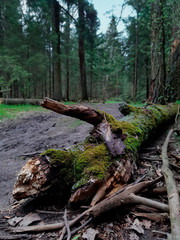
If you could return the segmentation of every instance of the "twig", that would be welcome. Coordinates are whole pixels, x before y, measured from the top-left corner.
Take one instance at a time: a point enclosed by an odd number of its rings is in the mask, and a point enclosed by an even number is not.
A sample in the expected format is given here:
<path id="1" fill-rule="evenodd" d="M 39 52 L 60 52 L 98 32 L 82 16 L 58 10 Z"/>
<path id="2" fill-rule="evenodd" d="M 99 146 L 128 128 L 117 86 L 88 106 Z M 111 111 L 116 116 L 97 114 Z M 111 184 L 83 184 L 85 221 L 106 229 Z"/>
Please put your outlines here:
<path id="1" fill-rule="evenodd" d="M 173 129 L 171 129 L 168 134 L 162 148 L 162 159 L 163 163 L 162 167 L 162 171 L 165 179 L 168 197 L 168 198 L 170 213 L 171 230 L 172 234 L 172 240 L 179 240 L 180 232 L 180 211 L 179 196 L 175 180 L 174 180 L 172 171 L 169 168 L 169 162 L 167 152 L 168 144 L 171 136 L 173 132 Z"/>
<path id="2" fill-rule="evenodd" d="M 155 194 L 159 195 L 163 194 L 167 194 L 167 188 L 165 187 L 156 187 L 158 188 L 153 188 L 148 191 L 148 190 L 143 193 L 152 194 L 154 194 L 157 195 Z M 178 193 L 180 193 L 180 187 L 178 187 Z"/>
<path id="3" fill-rule="evenodd" d="M 172 153 L 171 156 L 177 160 L 178 161 L 180 161 L 180 156 L 178 156 Z"/>
<path id="4" fill-rule="evenodd" d="M 161 231 L 153 230 L 152 233 L 156 233 L 164 235 L 168 236 L 167 235 L 170 233 Z"/>
<path id="5" fill-rule="evenodd" d="M 69 227 L 73 226 L 73 225 L 79 221 L 85 216 L 86 216 L 86 215 L 89 211 L 89 209 L 87 210 L 81 214 L 69 223 Z M 57 240 L 63 240 L 64 236 L 66 232 L 66 227 L 63 227 L 62 231 L 61 232 L 60 238 Z"/>
<path id="6" fill-rule="evenodd" d="M 64 220 L 66 228 L 67 234 L 67 240 L 70 240 L 71 238 L 71 232 L 68 224 L 67 217 L 67 211 L 65 208 L 64 216 Z"/>
<path id="7" fill-rule="evenodd" d="M 132 193 L 130 196 L 131 198 L 131 202 L 129 203 L 134 203 L 143 204 L 147 206 L 155 208 L 160 210 L 164 212 L 169 212 L 169 208 L 167 204 L 164 204 L 150 199 L 139 196 L 136 195 Z"/>
<path id="8" fill-rule="evenodd" d="M 66 232 L 66 227 L 62 227 L 64 228 L 60 231 L 60 238 L 57 239 L 59 240 L 63 240 L 64 236 Z"/>
<path id="9" fill-rule="evenodd" d="M 155 152 L 159 150 L 159 148 L 157 147 L 151 147 L 147 148 L 143 148 L 142 147 L 141 152 Z"/>
<path id="10" fill-rule="evenodd" d="M 44 225 L 30 226 L 26 227 L 12 228 L 7 228 L 10 230 L 14 232 L 20 232 L 18 233 L 27 232 L 38 232 L 49 231 L 56 230 L 60 229 L 64 227 L 64 222 L 59 222 L 61 223 L 50 224 Z"/>
<path id="11" fill-rule="evenodd" d="M 141 160 L 148 161 L 162 161 L 160 158 L 156 159 L 157 158 L 152 158 L 144 157 L 140 157 Z"/>
<path id="12" fill-rule="evenodd" d="M 92 221 L 92 218 L 89 219 L 80 226 L 72 231 L 71 230 L 71 235 L 73 235 L 86 226 Z M 65 237 L 66 239 L 66 236 Z"/>
<path id="13" fill-rule="evenodd" d="M 180 170 L 180 166 L 179 166 L 175 164 L 170 162 L 170 165 L 179 170 Z"/>
<path id="14" fill-rule="evenodd" d="M 38 213 L 47 214 L 62 215 L 63 213 L 64 212 L 51 211 L 39 210 L 37 208 L 36 212 Z"/>

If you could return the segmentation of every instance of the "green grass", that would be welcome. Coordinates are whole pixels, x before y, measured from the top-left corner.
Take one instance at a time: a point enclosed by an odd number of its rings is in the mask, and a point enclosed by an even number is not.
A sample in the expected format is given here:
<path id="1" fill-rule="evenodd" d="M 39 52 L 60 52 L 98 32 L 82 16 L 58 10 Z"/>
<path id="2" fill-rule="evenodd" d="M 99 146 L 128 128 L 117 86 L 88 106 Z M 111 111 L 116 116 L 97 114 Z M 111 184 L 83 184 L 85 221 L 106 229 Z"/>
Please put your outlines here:
<path id="1" fill-rule="evenodd" d="M 138 107 L 142 107 L 145 105 L 143 103 L 139 102 L 134 102 L 136 103 L 132 102 L 127 104 L 130 104 L 132 106 Z M 110 101 L 106 101 L 106 103 L 120 103 L 124 101 L 122 101 L 108 100 Z"/>
<path id="2" fill-rule="evenodd" d="M 12 119 L 17 118 L 17 117 L 22 115 L 25 112 L 33 111 L 35 112 L 44 111 L 48 111 L 39 106 L 27 105 L 12 105 L 0 104 L 0 121 L 1 121 L 5 119 Z M 137 103 L 130 103 L 131 106 L 142 107 L 145 105 L 140 102 L 135 102 Z M 74 122 L 72 128 L 76 127 L 82 124 L 80 120 L 77 120 L 77 122 Z M 71 105 L 76 104 L 78 103 L 69 101 L 67 102 L 62 102 L 66 105 Z M 108 101 L 105 102 L 107 103 L 120 103 L 120 101 L 110 100 Z M 179 101 L 175 101 L 179 104 L 180 104 L 180 99 Z"/>
<path id="3" fill-rule="evenodd" d="M 40 112 L 44 111 L 48 111 L 39 106 L 25 105 L 12 105 L 0 104 L 0 121 L 4 120 L 5 119 L 12 119 L 17 118 L 17 117 L 22 115 L 24 112 L 35 111 L 33 112 L 42 111 Z"/>
<path id="4" fill-rule="evenodd" d="M 68 101 L 66 102 L 60 102 L 63 103 L 65 105 L 73 105 L 78 103 L 76 102 Z"/>

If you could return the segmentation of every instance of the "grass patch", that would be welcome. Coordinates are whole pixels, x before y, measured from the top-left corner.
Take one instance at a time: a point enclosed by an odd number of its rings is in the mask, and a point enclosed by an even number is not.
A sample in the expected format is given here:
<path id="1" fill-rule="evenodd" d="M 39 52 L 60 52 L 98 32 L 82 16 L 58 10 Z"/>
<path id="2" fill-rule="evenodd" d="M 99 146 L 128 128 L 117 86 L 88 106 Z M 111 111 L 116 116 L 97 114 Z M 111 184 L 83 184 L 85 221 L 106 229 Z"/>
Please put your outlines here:
<path id="1" fill-rule="evenodd" d="M 144 103 L 138 102 L 132 102 L 127 104 L 129 104 L 129 105 L 137 107 L 143 107 L 144 105 Z M 104 103 L 120 103 L 124 101 L 121 101 L 113 100 L 109 100 Z"/>
<path id="2" fill-rule="evenodd" d="M 41 112 L 44 111 L 48 111 L 39 106 L 27 105 L 12 105 L 0 104 L 0 121 L 4 120 L 5 119 L 12 119 L 16 118 L 21 115 L 25 112 L 34 111 L 34 112 L 41 111 Z"/>
<path id="3" fill-rule="evenodd" d="M 131 102 L 133 103 L 128 103 L 132 106 L 137 107 L 142 107 L 146 104 L 139 102 L 134 102 L 136 103 Z"/>
<path id="4" fill-rule="evenodd" d="M 77 102 L 69 101 L 65 102 L 59 102 L 62 103 L 65 105 L 72 105 L 77 104 Z"/>

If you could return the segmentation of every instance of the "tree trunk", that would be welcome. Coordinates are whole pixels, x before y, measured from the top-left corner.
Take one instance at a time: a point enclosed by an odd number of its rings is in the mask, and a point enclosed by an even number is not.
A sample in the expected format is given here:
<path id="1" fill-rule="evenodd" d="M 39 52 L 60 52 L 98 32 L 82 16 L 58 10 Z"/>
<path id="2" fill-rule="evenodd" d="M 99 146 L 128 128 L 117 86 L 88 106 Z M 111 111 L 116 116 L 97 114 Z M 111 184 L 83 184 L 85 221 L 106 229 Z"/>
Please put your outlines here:
<path id="1" fill-rule="evenodd" d="M 150 98 L 149 97 L 149 73 L 148 64 L 149 62 L 147 57 L 146 62 L 146 99 Z"/>
<path id="2" fill-rule="evenodd" d="M 62 96 L 61 76 L 61 68 L 60 51 L 60 14 L 60 6 L 58 1 L 57 0 L 53 0 L 53 5 L 52 3 L 53 11 L 53 22 L 56 34 L 56 41 L 54 45 L 54 82 L 54 99 L 57 100 L 61 100 Z"/>
<path id="3" fill-rule="evenodd" d="M 179 100 L 180 96 L 180 38 L 178 42 L 178 40 L 176 40 L 177 45 L 176 46 L 174 42 L 174 46 L 171 52 L 169 68 L 169 71 L 167 79 L 168 86 L 167 91 L 167 97 L 169 102 L 170 102 L 174 101 Z"/>
<path id="4" fill-rule="evenodd" d="M 162 0 L 158 0 L 154 2 L 152 2 L 151 15 L 152 20 L 151 21 L 151 74 L 151 80 L 149 97 L 148 102 L 155 103 L 156 103 L 160 102 L 164 104 L 165 102 L 165 86 L 166 76 L 165 55 L 165 42 L 164 29 L 164 25 L 163 16 L 164 18 Z"/>
<path id="5" fill-rule="evenodd" d="M 46 98 L 41 105 L 46 108 L 62 114 L 78 118 L 94 125 L 93 129 L 90 136 L 81 147 L 67 151 L 50 149 L 43 153 L 41 157 L 29 160 L 19 174 L 13 193 L 14 198 L 19 199 L 38 195 L 55 184 L 61 188 L 61 191 L 66 191 L 72 187 L 76 190 L 69 200 L 72 202 L 76 202 L 80 200 L 92 200 L 92 206 L 108 195 L 117 183 L 123 185 L 128 182 L 132 175 L 134 165 L 133 161 L 137 156 L 138 150 L 141 145 L 147 138 L 153 130 L 157 129 L 161 124 L 166 122 L 176 115 L 177 109 L 177 105 L 157 106 L 153 105 L 145 109 L 132 107 L 125 103 L 120 109 L 123 114 L 129 116 L 118 121 L 106 113 L 96 111 L 96 110 L 82 106 L 67 106 L 50 99 Z M 52 167 L 50 170 L 49 163 Z"/>
<path id="6" fill-rule="evenodd" d="M 172 29 L 172 35 L 171 33 L 172 43 L 171 52 L 169 58 L 169 66 L 168 68 L 169 70 L 167 78 L 167 90 L 166 94 L 169 102 L 179 100 L 180 96 L 180 42 L 179 23 L 179 13 L 180 5 L 179 1 L 174 0 L 171 4 L 172 4 L 172 22 L 173 24 L 171 25 Z"/>
<path id="7" fill-rule="evenodd" d="M 66 29 L 66 50 L 65 48 L 66 54 L 66 97 L 68 102 L 70 100 L 69 96 L 70 94 L 69 95 L 70 89 L 70 67 L 69 69 L 70 65 L 70 60 L 69 56 L 70 52 L 69 50 L 70 46 L 70 17 L 67 13 Z M 68 1 L 67 6 L 67 10 L 69 13 L 70 9 L 70 5 Z"/>
<path id="8" fill-rule="evenodd" d="M 88 100 L 87 88 L 86 77 L 86 72 L 85 55 L 84 39 L 85 29 L 85 24 L 84 7 L 83 2 L 79 0 L 78 7 L 79 20 L 78 27 L 79 35 L 78 44 L 79 50 L 78 48 L 79 54 L 79 58 L 80 72 L 80 76 L 81 92 L 82 100 Z"/>
<path id="9" fill-rule="evenodd" d="M 93 48 L 91 48 L 91 55 L 90 59 L 91 57 L 90 62 L 90 98 L 93 99 Z"/>
<path id="10" fill-rule="evenodd" d="M 136 25 L 136 35 L 135 40 L 136 38 L 135 49 L 135 67 L 134 76 L 133 91 L 133 101 L 136 102 L 137 93 L 137 89 L 138 73 L 138 49 L 139 41 L 138 43 L 139 39 L 139 22 L 138 24 L 139 18 L 139 9 L 137 9 Z"/>

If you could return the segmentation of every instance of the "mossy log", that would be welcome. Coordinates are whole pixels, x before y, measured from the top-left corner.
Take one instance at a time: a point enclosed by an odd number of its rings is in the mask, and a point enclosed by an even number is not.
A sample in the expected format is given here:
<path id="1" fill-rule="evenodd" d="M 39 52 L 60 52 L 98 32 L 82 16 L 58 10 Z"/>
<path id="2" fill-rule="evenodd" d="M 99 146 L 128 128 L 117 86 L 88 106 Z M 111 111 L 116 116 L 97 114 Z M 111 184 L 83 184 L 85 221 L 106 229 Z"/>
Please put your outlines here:
<path id="1" fill-rule="evenodd" d="M 138 108 L 127 105 L 120 109 L 126 115 L 122 119 L 118 121 L 113 117 L 105 112 L 97 111 L 93 109 L 81 106 L 74 106 L 70 107 L 46 98 L 42 106 L 62 114 L 75 117 L 85 121 L 88 119 L 89 124 L 92 115 L 93 122 L 91 122 L 94 127 L 86 141 L 80 146 L 74 147 L 67 151 L 50 149 L 44 152 L 39 158 L 38 164 L 32 159 L 27 163 L 26 172 L 23 168 L 18 175 L 18 178 L 14 188 L 13 195 L 15 199 L 19 200 L 30 196 L 36 196 L 53 185 L 56 187 L 56 192 L 71 192 L 70 189 L 74 192 L 71 196 L 70 202 L 77 202 L 80 200 L 89 200 L 93 206 L 102 199 L 112 194 L 124 186 L 130 179 L 133 173 L 135 161 L 137 157 L 139 148 L 144 141 L 146 141 L 151 132 L 156 130 L 161 124 L 166 123 L 176 115 L 177 109 L 177 104 L 172 104 L 164 106 L 160 105 L 153 105 L 142 108 Z M 29 184 L 33 189 L 29 192 Z M 41 168 L 42 159 L 44 161 Z M 50 170 L 44 171 L 45 168 Z M 42 178 L 47 180 L 41 181 Z M 29 167 L 30 163 L 33 166 Z"/>

